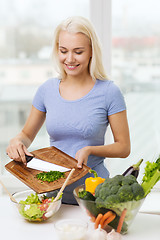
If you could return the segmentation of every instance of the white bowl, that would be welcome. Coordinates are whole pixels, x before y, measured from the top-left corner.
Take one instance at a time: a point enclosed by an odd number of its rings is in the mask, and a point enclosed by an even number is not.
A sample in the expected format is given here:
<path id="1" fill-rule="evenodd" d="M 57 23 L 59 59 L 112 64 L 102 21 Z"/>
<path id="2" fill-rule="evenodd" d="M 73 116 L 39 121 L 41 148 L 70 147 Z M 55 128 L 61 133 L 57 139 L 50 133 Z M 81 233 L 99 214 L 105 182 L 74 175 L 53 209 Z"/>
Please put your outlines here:
<path id="1" fill-rule="evenodd" d="M 85 239 L 86 234 L 88 229 L 88 223 L 79 219 L 63 219 L 65 220 L 60 220 L 55 223 L 55 229 L 57 234 L 59 238 L 59 240 L 80 240 Z"/>

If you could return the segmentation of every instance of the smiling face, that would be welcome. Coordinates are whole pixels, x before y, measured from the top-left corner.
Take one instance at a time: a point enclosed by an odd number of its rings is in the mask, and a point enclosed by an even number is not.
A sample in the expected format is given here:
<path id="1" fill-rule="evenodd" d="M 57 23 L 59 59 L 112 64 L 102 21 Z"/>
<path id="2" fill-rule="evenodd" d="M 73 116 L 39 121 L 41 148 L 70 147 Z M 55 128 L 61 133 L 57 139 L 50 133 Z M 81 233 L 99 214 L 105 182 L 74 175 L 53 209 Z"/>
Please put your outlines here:
<path id="1" fill-rule="evenodd" d="M 72 76 L 76 77 L 82 75 L 88 75 L 89 71 L 88 71 L 90 59 L 91 57 L 91 48 L 89 40 L 84 34 L 80 33 L 70 33 L 66 31 L 61 31 L 59 35 L 59 51 L 58 49 L 59 60 L 61 65 L 68 76 Z"/>

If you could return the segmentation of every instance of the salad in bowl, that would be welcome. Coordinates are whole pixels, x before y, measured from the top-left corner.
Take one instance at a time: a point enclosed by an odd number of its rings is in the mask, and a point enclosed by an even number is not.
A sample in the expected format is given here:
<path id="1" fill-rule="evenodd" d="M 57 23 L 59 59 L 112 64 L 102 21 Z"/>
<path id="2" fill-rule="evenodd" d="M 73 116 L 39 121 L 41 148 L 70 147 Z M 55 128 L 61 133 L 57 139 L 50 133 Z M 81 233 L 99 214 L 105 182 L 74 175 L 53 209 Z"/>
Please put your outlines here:
<path id="1" fill-rule="evenodd" d="M 28 190 L 24 191 L 15 193 L 12 195 L 16 201 L 15 203 L 11 198 L 11 201 L 15 204 L 18 209 L 21 216 L 25 219 L 32 222 L 40 222 L 45 221 L 53 216 L 59 209 L 61 205 L 61 200 L 62 196 L 56 201 L 53 202 L 53 201 L 56 196 L 58 192 L 58 191 L 49 192 L 49 193 L 38 194 L 32 190 Z M 53 204 L 52 211 L 48 211 L 48 209 L 51 204 Z"/>

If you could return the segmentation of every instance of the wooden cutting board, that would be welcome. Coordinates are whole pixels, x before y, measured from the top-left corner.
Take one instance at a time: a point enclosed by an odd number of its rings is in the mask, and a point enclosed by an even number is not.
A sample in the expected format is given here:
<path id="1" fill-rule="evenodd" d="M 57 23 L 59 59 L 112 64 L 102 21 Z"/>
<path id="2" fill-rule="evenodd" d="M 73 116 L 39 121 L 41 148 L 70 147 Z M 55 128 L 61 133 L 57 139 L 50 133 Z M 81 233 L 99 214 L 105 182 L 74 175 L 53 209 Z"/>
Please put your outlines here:
<path id="1" fill-rule="evenodd" d="M 43 182 L 40 180 L 38 180 L 35 175 L 43 171 L 40 171 L 36 170 L 29 168 L 28 168 L 22 163 L 14 161 L 12 161 L 5 165 L 6 170 L 8 171 L 16 177 L 25 184 L 35 191 L 35 192 L 40 193 L 48 192 L 61 188 L 64 182 L 66 177 L 69 175 L 70 171 L 66 172 L 65 173 L 65 178 L 62 178 L 56 181 L 48 183 L 49 182 Z M 67 185 L 69 185 L 74 182 L 78 180 L 88 173 L 88 172 L 90 168 L 87 166 L 83 164 L 83 168 L 81 169 L 77 168 L 77 160 L 71 157 L 65 153 L 55 147 L 46 147 L 48 148 L 44 148 L 36 150 L 32 152 L 31 152 L 35 157 L 43 160 L 49 162 L 57 164 L 64 167 L 71 168 L 75 168 L 75 170 L 69 181 Z"/>

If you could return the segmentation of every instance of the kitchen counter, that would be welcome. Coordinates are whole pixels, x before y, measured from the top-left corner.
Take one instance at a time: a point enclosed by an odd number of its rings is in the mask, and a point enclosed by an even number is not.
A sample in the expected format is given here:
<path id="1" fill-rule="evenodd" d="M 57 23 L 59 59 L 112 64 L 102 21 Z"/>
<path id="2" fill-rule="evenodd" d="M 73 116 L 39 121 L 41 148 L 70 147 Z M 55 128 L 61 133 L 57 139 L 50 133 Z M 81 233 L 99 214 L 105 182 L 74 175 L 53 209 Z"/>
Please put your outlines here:
<path id="1" fill-rule="evenodd" d="M 89 218 L 82 211 L 79 206 L 75 206 L 67 205 L 62 204 L 60 210 L 56 213 L 54 217 L 45 222 L 41 223 L 31 223 L 23 219 L 19 214 L 16 208 L 10 200 L 8 196 L 0 196 L 0 235 L 4 237 L 7 240 L 11 239 L 13 240 L 17 240 L 21 239 L 25 240 L 36 239 L 40 240 L 49 239 L 58 240 L 54 227 L 54 223 L 58 220 L 64 218 L 62 219 L 69 218 L 79 218 L 87 222 Z M 130 227 L 129 232 L 125 235 L 122 236 L 122 240 L 151 240 L 149 239 L 159 240 L 160 236 L 160 214 L 160 198 L 160 192 L 153 192 L 144 202 L 140 211 L 137 215 L 134 221 Z M 154 206 L 154 213 L 156 213 L 156 209 L 157 209 L 158 214 L 153 214 L 151 210 L 146 214 L 147 210 L 151 209 L 152 205 Z M 93 226 L 92 223 L 89 223 L 90 230 Z M 157 208 L 155 208 L 156 203 L 157 204 Z M 89 240 L 88 238 L 85 239 Z"/>

